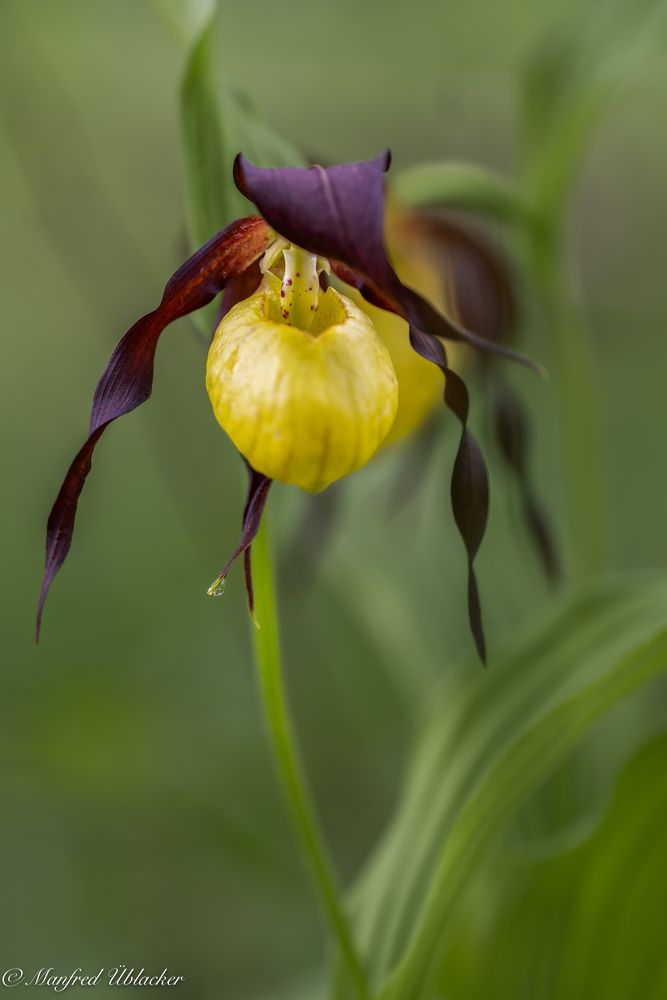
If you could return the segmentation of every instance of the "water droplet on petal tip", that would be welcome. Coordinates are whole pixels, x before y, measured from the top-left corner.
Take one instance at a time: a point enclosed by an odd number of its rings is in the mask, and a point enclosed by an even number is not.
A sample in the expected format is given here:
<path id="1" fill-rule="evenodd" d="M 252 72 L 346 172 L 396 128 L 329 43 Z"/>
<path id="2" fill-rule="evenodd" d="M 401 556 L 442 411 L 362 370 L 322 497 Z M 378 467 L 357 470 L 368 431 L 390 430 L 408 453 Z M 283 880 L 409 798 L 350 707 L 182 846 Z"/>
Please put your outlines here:
<path id="1" fill-rule="evenodd" d="M 226 576 L 223 575 L 216 578 L 210 586 L 207 591 L 208 596 L 218 597 L 223 595 L 225 591 L 225 584 Z"/>

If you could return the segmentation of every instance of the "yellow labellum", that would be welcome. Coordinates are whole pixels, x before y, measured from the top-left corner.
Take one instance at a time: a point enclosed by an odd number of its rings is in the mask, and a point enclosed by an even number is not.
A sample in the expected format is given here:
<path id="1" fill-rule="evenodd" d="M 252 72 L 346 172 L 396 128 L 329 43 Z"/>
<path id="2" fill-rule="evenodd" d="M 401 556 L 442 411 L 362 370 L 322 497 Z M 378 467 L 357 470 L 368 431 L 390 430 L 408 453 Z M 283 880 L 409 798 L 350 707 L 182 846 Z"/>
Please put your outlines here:
<path id="1" fill-rule="evenodd" d="M 267 272 L 258 292 L 234 307 L 220 323 L 209 351 L 206 378 L 207 390 L 218 422 L 253 468 L 267 476 L 315 492 L 367 463 L 382 443 L 395 419 L 398 395 L 397 382 L 387 347 L 381 342 L 369 317 L 346 297 L 331 288 L 321 295 L 308 330 L 286 324 L 280 294 L 280 280 Z"/>

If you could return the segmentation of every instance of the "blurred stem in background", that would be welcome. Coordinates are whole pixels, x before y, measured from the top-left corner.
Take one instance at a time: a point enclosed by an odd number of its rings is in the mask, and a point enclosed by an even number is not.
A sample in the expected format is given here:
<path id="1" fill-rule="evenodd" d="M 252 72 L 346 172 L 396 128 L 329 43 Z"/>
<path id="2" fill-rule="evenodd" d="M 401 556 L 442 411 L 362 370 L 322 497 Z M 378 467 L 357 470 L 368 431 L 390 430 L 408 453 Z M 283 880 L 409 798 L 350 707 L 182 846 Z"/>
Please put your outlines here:
<path id="1" fill-rule="evenodd" d="M 256 611 L 255 652 L 260 690 L 274 756 L 284 787 L 296 831 L 300 839 L 321 904 L 359 1000 L 370 1000 L 363 967 L 356 951 L 336 883 L 336 879 L 322 838 L 297 748 L 284 689 L 272 562 L 265 515 L 252 549 L 253 575 L 255 586 Z"/>
<path id="2" fill-rule="evenodd" d="M 534 289 L 538 294 L 543 313 L 547 336 L 553 349 L 556 365 L 555 382 L 569 545 L 568 557 L 571 577 L 576 581 L 594 578 L 604 572 L 606 559 L 604 536 L 603 476 L 599 430 L 599 396 L 596 381 L 596 366 L 589 332 L 582 312 L 574 302 L 563 253 L 562 216 L 556 215 L 552 218 L 531 221 L 525 228 L 525 263 Z"/>
<path id="3" fill-rule="evenodd" d="M 585 147 L 605 103 L 590 61 L 581 58 L 587 47 L 584 32 L 574 45 L 569 37 L 547 41 L 534 53 L 526 69 L 521 94 L 521 117 L 523 137 L 518 185 L 521 198 L 527 209 L 521 220 L 518 236 L 528 280 L 541 305 L 546 335 L 554 353 L 556 398 L 567 523 L 567 554 L 571 577 L 576 581 L 597 577 L 605 570 L 603 474 L 599 430 L 599 401 L 593 345 L 582 312 L 575 300 L 568 270 L 566 230 L 570 198 Z"/>
<path id="4" fill-rule="evenodd" d="M 519 183 L 520 196 L 527 208 L 518 233 L 528 279 L 541 304 L 547 337 L 555 354 L 555 384 L 567 522 L 568 556 L 571 576 L 577 581 L 601 575 L 605 568 L 603 476 L 599 430 L 599 401 L 593 345 L 581 310 L 575 302 L 567 262 L 566 228 L 570 198 L 584 150 L 605 103 L 606 88 L 600 88 L 590 61 L 581 58 L 588 45 L 581 38 L 573 45 L 570 40 L 549 40 L 539 47 L 527 66 L 523 82 L 521 115 L 523 134 Z"/>

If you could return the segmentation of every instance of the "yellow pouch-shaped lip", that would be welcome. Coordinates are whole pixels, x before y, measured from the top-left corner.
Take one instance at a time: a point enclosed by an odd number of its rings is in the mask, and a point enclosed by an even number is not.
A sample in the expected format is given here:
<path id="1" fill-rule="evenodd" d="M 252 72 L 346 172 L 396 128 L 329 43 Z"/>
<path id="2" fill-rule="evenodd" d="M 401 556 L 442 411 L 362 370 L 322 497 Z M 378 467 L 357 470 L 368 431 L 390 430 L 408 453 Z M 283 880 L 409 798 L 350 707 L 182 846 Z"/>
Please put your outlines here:
<path id="1" fill-rule="evenodd" d="M 377 335 L 371 319 L 351 301 L 330 287 L 321 297 L 309 331 L 287 325 L 282 317 L 279 280 L 267 273 L 258 292 L 234 307 L 219 325 L 209 352 L 205 382 L 217 420 L 254 469 L 273 479 L 289 483 L 313 493 L 366 464 L 387 436 L 396 415 L 398 395 L 397 382 L 388 351 Z"/>

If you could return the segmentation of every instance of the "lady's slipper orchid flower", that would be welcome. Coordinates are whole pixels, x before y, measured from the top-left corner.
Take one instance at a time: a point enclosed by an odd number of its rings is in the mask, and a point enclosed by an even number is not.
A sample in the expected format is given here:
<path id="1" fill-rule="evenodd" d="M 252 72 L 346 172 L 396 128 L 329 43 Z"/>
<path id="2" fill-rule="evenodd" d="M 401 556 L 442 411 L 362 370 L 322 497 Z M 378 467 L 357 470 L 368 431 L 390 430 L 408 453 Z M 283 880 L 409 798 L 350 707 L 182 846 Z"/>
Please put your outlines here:
<path id="1" fill-rule="evenodd" d="M 253 602 L 249 554 L 273 478 L 315 491 L 366 463 L 390 432 L 398 404 L 396 377 L 389 353 L 367 315 L 351 299 L 324 285 L 327 270 L 360 292 L 367 301 L 408 321 L 411 348 L 444 374 L 444 401 L 460 421 L 462 432 L 451 483 L 454 516 L 467 551 L 469 571 L 468 601 L 470 624 L 479 654 L 484 660 L 485 646 L 473 562 L 484 533 L 488 507 L 487 473 L 479 447 L 467 426 L 468 394 L 463 380 L 449 366 L 443 339 L 526 361 L 503 345 L 485 339 L 443 315 L 397 277 L 384 245 L 384 176 L 390 157 L 386 154 L 370 161 L 329 167 L 261 169 L 238 156 L 233 169 L 236 185 L 260 213 L 231 223 L 191 257 L 167 282 L 160 305 L 133 325 L 117 346 L 95 390 L 88 437 L 70 466 L 48 520 L 45 572 L 38 604 L 37 632 L 49 586 L 70 549 L 78 501 L 99 439 L 112 421 L 148 400 L 152 390 L 154 356 L 161 333 L 169 323 L 206 305 L 223 291 L 223 318 L 213 338 L 207 368 L 207 387 L 216 416 L 249 465 L 250 478 L 240 543 L 208 592 L 219 593 L 231 564 L 244 553 L 250 610 Z"/>

